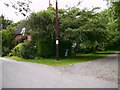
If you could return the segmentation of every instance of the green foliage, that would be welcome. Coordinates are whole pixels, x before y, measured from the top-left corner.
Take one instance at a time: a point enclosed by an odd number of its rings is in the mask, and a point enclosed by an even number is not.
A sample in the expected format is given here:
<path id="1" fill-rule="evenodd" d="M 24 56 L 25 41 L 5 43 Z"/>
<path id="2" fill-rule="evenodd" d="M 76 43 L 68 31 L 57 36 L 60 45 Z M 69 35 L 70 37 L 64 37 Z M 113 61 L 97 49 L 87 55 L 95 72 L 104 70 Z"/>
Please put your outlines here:
<path id="1" fill-rule="evenodd" d="M 2 34 L 2 55 L 4 56 L 10 53 L 12 48 L 15 46 L 15 40 L 14 42 L 15 38 L 15 28 L 11 26 L 7 27 L 7 28 L 8 29 L 0 31 Z"/>
<path id="2" fill-rule="evenodd" d="M 111 11 L 109 10 L 105 10 L 100 12 L 96 12 L 96 10 L 100 9 L 99 7 L 93 8 L 91 11 L 86 9 L 82 10 L 78 9 L 80 8 L 72 7 L 72 8 L 64 9 L 59 9 L 59 29 L 60 47 L 60 56 L 64 56 L 65 54 L 65 49 L 69 49 L 70 51 L 70 53 L 79 53 L 79 52 L 83 53 L 87 53 L 99 51 L 106 50 L 110 43 L 111 43 L 112 46 L 113 41 L 117 41 L 116 39 L 114 40 L 115 34 L 117 33 L 115 29 L 116 29 L 117 26 L 115 22 L 114 23 L 110 14 Z M 37 53 L 36 54 L 41 56 L 44 57 L 55 56 L 55 9 L 51 7 L 46 10 L 31 14 L 27 22 L 28 24 L 28 28 L 32 30 L 31 34 L 32 34 L 34 45 L 37 49 Z M 72 47 L 73 44 L 76 44 L 75 47 Z M 84 48 L 82 47 L 83 45 L 84 47 Z"/>
<path id="3" fill-rule="evenodd" d="M 116 3 L 115 2 L 115 7 L 114 5 L 108 9 L 100 12 L 97 12 L 97 10 L 101 9 L 98 7 L 94 8 L 91 10 L 84 9 L 82 10 L 76 7 L 72 7 L 67 9 L 59 9 L 59 33 L 60 45 L 59 50 L 60 57 L 64 57 L 67 48 L 69 51 L 68 53 L 70 57 L 72 54 L 76 55 L 76 53 L 94 53 L 98 51 L 103 51 L 109 49 L 115 49 L 120 46 L 119 40 L 120 42 L 120 33 L 119 31 L 117 22 L 119 21 L 119 17 L 117 17 L 118 13 L 114 13 L 118 11 L 116 7 L 118 7 Z M 23 43 L 14 48 L 13 53 L 15 55 L 25 58 L 32 58 L 51 57 L 55 57 L 56 53 L 55 36 L 55 9 L 51 6 L 46 10 L 31 14 L 28 19 L 25 23 L 26 23 L 27 32 L 29 32 L 32 36 L 32 41 L 24 41 L 25 37 L 23 37 L 17 42 L 19 43 Z M 4 50 L 6 52 L 10 51 L 5 47 Z"/>
<path id="4" fill-rule="evenodd" d="M 23 45 L 24 44 L 19 44 L 13 49 L 12 54 L 12 55 L 22 57 L 25 53 L 24 54 L 25 48 Z"/>
<path id="5" fill-rule="evenodd" d="M 2 25 L 2 27 L 0 26 L 2 29 L 6 29 L 9 25 L 13 23 L 13 21 L 11 20 L 5 19 L 5 18 L 2 14 L 0 17 L 0 25 Z"/>
<path id="6" fill-rule="evenodd" d="M 73 12 L 70 16 L 69 13 L 64 19 L 67 20 L 66 18 L 71 18 L 71 20 L 69 21 L 68 21 L 68 25 L 71 25 L 69 26 L 65 29 L 64 35 L 66 38 L 66 39 L 70 40 L 74 43 L 76 43 L 76 48 L 75 46 L 76 50 L 74 51 L 78 51 L 82 52 L 79 50 L 77 50 L 81 48 L 80 46 L 81 44 L 85 45 L 85 50 L 86 48 L 87 52 L 94 52 L 98 50 L 98 48 L 104 48 L 105 46 L 104 44 L 106 43 L 109 31 L 107 29 L 108 18 L 106 16 L 106 12 L 97 13 L 93 11 L 99 8 L 95 8 L 91 11 L 85 10 L 81 10 L 77 8 L 73 7 L 75 8 L 71 8 L 68 12 Z M 77 12 L 77 14 L 75 14 L 74 11 L 75 9 Z M 71 24 L 69 24 L 70 21 L 73 23 Z M 77 25 L 76 27 L 72 27 L 76 25 Z M 71 16 L 74 16 L 74 18 L 72 17 Z"/>
<path id="7" fill-rule="evenodd" d="M 107 27 L 109 31 L 109 38 L 108 39 L 110 40 L 107 41 L 108 43 L 106 47 L 106 49 L 115 49 L 119 50 L 120 48 L 119 49 L 120 41 L 119 43 L 120 37 L 120 26 L 119 28 L 120 20 L 120 16 L 119 18 L 120 14 L 120 8 L 119 10 L 120 6 L 120 2 L 111 2 L 110 5 L 109 9 L 106 11 L 108 11 L 108 15 L 107 13 L 109 20 Z"/>
<path id="8" fill-rule="evenodd" d="M 65 53 L 68 48 L 68 56 L 71 56 L 71 52 L 72 42 L 71 42 L 68 40 L 60 40 L 60 45 L 59 50 L 60 54 L 59 52 L 60 56 L 61 57 L 65 57 Z"/>
<path id="9" fill-rule="evenodd" d="M 29 59 L 30 58 L 34 58 L 35 56 L 35 51 L 36 53 L 35 48 L 34 46 L 33 48 L 30 41 L 26 41 L 23 43 L 21 43 L 14 47 L 14 49 L 12 51 L 12 55 L 15 56 L 19 56 L 20 57 Z"/>
<path id="10" fill-rule="evenodd" d="M 47 8 L 49 9 L 45 11 L 45 10 L 40 12 L 31 14 L 31 15 L 28 20 L 27 22 L 28 26 L 27 24 L 28 27 L 27 28 L 32 30 L 31 34 L 32 36 L 32 41 L 34 42 L 34 46 L 36 46 L 37 50 L 36 55 L 40 56 L 41 57 L 47 57 L 54 56 L 55 54 L 55 35 L 54 37 L 55 32 L 54 28 L 56 27 L 54 26 L 55 20 L 55 12 L 54 8 Z"/>

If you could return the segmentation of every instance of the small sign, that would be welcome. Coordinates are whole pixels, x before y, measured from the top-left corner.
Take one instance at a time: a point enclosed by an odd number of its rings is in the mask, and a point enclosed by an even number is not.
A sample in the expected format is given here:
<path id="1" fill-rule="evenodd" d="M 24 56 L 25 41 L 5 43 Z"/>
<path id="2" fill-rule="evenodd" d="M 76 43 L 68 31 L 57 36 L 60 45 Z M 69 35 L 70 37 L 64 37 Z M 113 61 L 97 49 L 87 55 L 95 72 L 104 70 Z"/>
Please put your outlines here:
<path id="1" fill-rule="evenodd" d="M 56 40 L 56 44 L 59 44 L 59 40 Z"/>

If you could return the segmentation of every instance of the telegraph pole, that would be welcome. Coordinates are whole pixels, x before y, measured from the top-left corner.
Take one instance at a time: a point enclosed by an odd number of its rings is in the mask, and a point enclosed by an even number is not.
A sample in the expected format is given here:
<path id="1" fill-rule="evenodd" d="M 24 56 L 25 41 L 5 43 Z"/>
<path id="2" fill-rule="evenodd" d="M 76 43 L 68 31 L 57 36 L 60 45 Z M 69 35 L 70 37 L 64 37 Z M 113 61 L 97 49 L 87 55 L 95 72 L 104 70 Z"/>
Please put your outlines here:
<path id="1" fill-rule="evenodd" d="M 50 0 L 49 1 L 49 8 L 51 4 Z"/>
<path id="2" fill-rule="evenodd" d="M 56 0 L 56 60 L 59 60 L 59 36 L 58 23 L 58 0 Z"/>

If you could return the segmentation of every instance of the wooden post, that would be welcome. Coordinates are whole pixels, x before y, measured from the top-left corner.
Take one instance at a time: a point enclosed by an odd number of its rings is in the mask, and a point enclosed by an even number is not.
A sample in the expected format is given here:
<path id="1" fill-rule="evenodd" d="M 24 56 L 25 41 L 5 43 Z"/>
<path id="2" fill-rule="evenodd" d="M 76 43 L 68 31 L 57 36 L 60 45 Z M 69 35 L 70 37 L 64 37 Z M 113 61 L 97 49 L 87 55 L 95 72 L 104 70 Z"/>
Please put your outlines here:
<path id="1" fill-rule="evenodd" d="M 56 60 L 59 60 L 59 36 L 58 23 L 58 1 L 56 0 Z"/>

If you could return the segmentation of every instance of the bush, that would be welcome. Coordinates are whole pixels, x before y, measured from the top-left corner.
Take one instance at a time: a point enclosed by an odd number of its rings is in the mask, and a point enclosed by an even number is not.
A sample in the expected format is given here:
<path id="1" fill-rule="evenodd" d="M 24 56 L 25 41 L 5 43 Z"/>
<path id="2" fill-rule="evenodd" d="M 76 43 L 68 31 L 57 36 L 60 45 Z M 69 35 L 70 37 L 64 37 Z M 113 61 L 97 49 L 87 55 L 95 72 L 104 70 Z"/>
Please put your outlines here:
<path id="1" fill-rule="evenodd" d="M 15 56 L 24 57 L 25 52 L 25 48 L 22 42 L 21 44 L 19 44 L 16 46 L 15 47 L 12 52 L 12 55 Z"/>
<path id="2" fill-rule="evenodd" d="M 36 45 L 36 50 L 37 50 L 36 54 L 38 57 L 42 57 L 46 58 L 55 56 L 55 41 L 54 40 L 50 40 L 42 41 L 44 40 L 40 40 L 36 42 L 35 47 Z M 33 42 L 34 42 L 34 41 L 33 40 Z"/>
<path id="3" fill-rule="evenodd" d="M 2 33 L 1 37 L 2 35 L 2 56 L 5 56 L 9 54 L 15 45 L 15 40 L 14 42 L 15 38 L 15 33 L 14 35 L 15 31 L 15 28 L 10 26 L 5 30 L 0 31 L 0 33 Z"/>
<path id="4" fill-rule="evenodd" d="M 3 46 L 2 49 L 2 56 L 5 56 L 9 54 L 10 50 L 10 48 L 6 47 Z"/>
<path id="5" fill-rule="evenodd" d="M 35 40 L 32 40 L 33 44 L 31 45 L 34 45 L 34 42 L 36 47 L 36 52 L 35 52 L 38 58 L 39 56 L 41 59 L 41 57 L 45 58 L 49 58 L 57 56 L 56 55 L 56 44 L 54 39 L 44 40 L 44 41 L 39 39 L 38 41 L 37 39 L 36 43 Z M 60 40 L 59 49 L 59 53 L 60 57 L 64 57 L 65 55 L 66 49 L 69 49 L 68 55 L 69 53 L 68 57 L 71 53 L 71 49 L 72 43 L 70 41 L 64 40 Z"/>
<path id="6" fill-rule="evenodd" d="M 23 44 L 25 48 L 24 54 L 26 54 L 22 57 L 26 58 L 30 59 L 28 58 L 32 59 L 36 57 L 37 56 L 37 52 L 36 48 L 32 42 L 30 41 L 25 41 Z"/>
<path id="7" fill-rule="evenodd" d="M 23 43 L 21 43 L 16 46 L 15 47 L 12 51 L 12 55 L 15 56 L 16 56 L 28 59 L 32 59 L 36 57 L 36 48 L 32 45 L 30 41 L 26 41 Z"/>
<path id="8" fill-rule="evenodd" d="M 71 54 L 71 52 L 72 42 L 71 42 L 68 40 L 60 40 L 59 53 L 60 51 L 59 55 L 60 53 L 60 57 L 65 57 L 65 54 L 67 48 L 68 50 L 68 56 L 72 55 Z"/>
<path id="9" fill-rule="evenodd" d="M 46 40 L 48 41 L 43 41 L 38 44 L 37 49 L 38 53 L 36 54 L 39 55 L 41 57 L 47 58 L 51 57 L 55 57 L 56 55 L 56 45 L 55 40 Z M 70 41 L 64 40 L 65 41 L 61 40 L 60 39 L 59 49 L 59 53 L 60 57 L 65 57 L 65 55 L 66 49 L 70 50 L 68 52 L 68 57 L 71 53 L 71 49 L 72 43 Z"/>
<path id="10" fill-rule="evenodd" d="M 116 35 L 117 38 L 106 46 L 106 49 L 109 50 L 120 50 L 120 36 L 117 37 Z"/>

